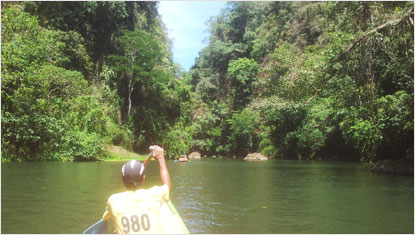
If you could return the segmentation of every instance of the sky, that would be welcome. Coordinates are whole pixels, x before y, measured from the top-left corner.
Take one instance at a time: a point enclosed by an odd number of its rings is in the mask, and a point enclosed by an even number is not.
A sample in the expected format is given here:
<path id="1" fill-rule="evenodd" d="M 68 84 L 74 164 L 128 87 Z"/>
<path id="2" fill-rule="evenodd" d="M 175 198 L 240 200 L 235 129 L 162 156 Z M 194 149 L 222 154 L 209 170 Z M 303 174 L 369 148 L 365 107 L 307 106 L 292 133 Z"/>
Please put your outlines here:
<path id="1" fill-rule="evenodd" d="M 200 50 L 207 46 L 208 40 L 203 40 L 209 37 L 208 27 L 207 23 L 210 17 L 219 15 L 222 8 L 226 7 L 226 1 L 159 1 L 159 12 L 168 30 L 169 39 L 170 37 L 173 42 L 173 57 L 174 63 L 179 63 L 186 72 L 194 63 L 195 59 L 198 55 Z"/>

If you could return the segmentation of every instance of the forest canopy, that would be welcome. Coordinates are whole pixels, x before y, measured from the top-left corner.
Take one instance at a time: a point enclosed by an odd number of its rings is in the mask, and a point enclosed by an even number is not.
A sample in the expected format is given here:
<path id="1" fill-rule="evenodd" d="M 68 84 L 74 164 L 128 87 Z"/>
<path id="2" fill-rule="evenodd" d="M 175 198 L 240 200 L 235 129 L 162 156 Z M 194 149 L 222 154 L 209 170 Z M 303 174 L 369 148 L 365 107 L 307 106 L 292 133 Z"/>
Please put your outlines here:
<path id="1" fill-rule="evenodd" d="M 172 59 L 172 43 L 158 13 L 157 2 L 2 2 L 1 75 L 1 95 L 2 161 L 78 160 L 93 160 L 101 158 L 107 145 L 119 145 L 136 152 L 146 152 L 151 144 L 162 144 L 169 159 L 197 150 L 206 156 L 245 157 L 247 153 L 258 152 L 270 158 L 289 159 L 324 159 L 358 161 L 375 161 L 385 159 L 403 159 L 413 162 L 414 113 L 413 108 L 414 94 L 414 7 L 412 2 L 229 2 L 219 15 L 209 21 L 209 43 L 199 54 L 189 72 L 181 72 Z"/>
<path id="2" fill-rule="evenodd" d="M 201 51 L 187 78 L 188 83 L 201 98 L 198 115 L 194 117 L 193 147 L 207 154 L 244 156 L 249 152 L 258 151 L 269 157 L 295 159 L 375 160 L 397 158 L 413 159 L 413 63 L 413 3 L 409 2 L 230 2 L 221 14 L 211 19 L 209 45 Z"/>

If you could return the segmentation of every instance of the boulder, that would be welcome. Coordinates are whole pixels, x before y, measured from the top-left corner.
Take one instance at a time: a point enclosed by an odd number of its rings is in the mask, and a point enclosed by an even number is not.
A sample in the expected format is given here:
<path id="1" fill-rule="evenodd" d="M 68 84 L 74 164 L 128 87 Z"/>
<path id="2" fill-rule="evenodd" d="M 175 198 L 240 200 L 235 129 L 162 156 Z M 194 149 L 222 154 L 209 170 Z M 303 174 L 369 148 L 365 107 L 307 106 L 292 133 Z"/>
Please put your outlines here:
<path id="1" fill-rule="evenodd" d="M 201 158 L 201 154 L 198 152 L 192 152 L 188 157 L 188 159 L 192 160 L 195 159 L 200 159 Z"/>
<path id="2" fill-rule="evenodd" d="M 268 158 L 263 155 L 259 153 L 251 153 L 247 155 L 244 159 L 245 160 L 268 160 Z"/>

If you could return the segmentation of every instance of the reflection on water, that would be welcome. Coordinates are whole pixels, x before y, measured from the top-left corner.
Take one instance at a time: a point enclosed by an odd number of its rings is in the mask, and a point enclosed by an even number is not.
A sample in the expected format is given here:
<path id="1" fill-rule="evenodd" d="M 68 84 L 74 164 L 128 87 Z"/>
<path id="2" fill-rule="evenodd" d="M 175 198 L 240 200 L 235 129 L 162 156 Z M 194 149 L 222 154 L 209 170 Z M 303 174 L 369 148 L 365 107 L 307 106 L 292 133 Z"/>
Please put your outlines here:
<path id="1" fill-rule="evenodd" d="M 169 161 L 168 165 L 174 189 L 171 194 L 172 200 L 191 233 L 414 233 L 413 177 L 373 174 L 359 163 L 275 160 L 262 162 L 249 162 L 233 159 L 204 159 L 183 163 Z M 102 216 L 107 198 L 112 194 L 121 191 L 120 170 L 123 162 L 101 162 L 73 163 L 50 162 L 46 163 L 2 163 L 2 174 L 1 225 L 2 233 L 80 233 Z M 147 170 L 147 187 L 160 184 L 157 162 L 151 162 Z"/>

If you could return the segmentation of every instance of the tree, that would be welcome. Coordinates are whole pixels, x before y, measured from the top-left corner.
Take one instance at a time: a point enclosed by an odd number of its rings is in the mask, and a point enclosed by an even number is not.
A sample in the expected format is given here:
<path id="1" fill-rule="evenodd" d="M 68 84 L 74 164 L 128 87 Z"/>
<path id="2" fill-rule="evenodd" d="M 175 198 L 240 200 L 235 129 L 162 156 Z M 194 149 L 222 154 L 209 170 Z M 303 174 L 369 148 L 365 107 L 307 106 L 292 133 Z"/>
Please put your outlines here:
<path id="1" fill-rule="evenodd" d="M 22 11 L 21 6 L 13 6 L 2 10 L 2 72 L 2 141 L 2 160 L 11 160 L 15 161 L 28 160 L 33 161 L 44 160 L 95 159 L 100 156 L 102 144 L 106 139 L 107 132 L 105 128 L 111 124 L 96 96 L 84 96 L 91 91 L 87 81 L 81 72 L 66 69 L 62 67 L 69 67 L 76 68 L 84 72 L 89 70 L 88 64 L 89 59 L 78 33 L 73 32 L 69 33 L 42 28 L 39 24 L 37 18 Z M 72 37 L 77 40 L 71 41 L 66 36 Z M 79 60 L 74 59 L 78 56 L 82 56 Z"/>
<path id="2" fill-rule="evenodd" d="M 230 126 L 231 135 L 228 138 L 231 144 L 231 151 L 238 156 L 244 156 L 248 153 L 253 150 L 255 143 L 255 134 L 254 136 L 255 122 L 254 115 L 249 109 L 245 109 L 239 113 L 233 113 L 231 118 L 227 120 Z"/>
<path id="3" fill-rule="evenodd" d="M 161 49 L 157 43 L 152 39 L 151 35 L 141 30 L 137 30 L 135 31 L 123 31 L 123 36 L 119 39 L 118 43 L 120 47 L 118 55 L 111 55 L 110 57 L 114 62 L 114 70 L 118 72 L 122 78 L 126 80 L 127 90 L 127 99 L 128 105 L 127 116 L 130 116 L 132 103 L 131 97 L 137 83 L 142 80 L 149 79 L 153 73 L 153 69 L 160 61 L 162 57 Z"/>
<path id="4" fill-rule="evenodd" d="M 236 109 L 242 108 L 249 103 L 252 93 L 252 84 L 256 79 L 256 74 L 258 70 L 258 65 L 253 59 L 243 58 L 238 59 L 230 62 L 227 73 L 231 80 L 232 78 L 232 83 L 235 90 L 235 96 L 234 100 Z"/>

